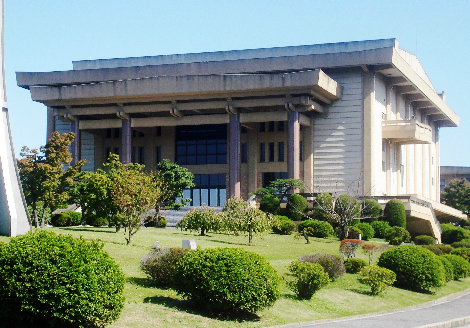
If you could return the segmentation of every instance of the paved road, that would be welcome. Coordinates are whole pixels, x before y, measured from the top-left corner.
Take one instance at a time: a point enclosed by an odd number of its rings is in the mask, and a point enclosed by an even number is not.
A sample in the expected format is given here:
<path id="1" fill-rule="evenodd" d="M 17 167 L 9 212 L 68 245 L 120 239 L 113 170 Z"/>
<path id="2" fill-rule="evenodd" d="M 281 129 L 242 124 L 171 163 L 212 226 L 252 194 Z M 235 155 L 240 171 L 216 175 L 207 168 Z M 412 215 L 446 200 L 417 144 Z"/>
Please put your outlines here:
<path id="1" fill-rule="evenodd" d="M 463 292 L 421 305 L 395 311 L 384 313 L 325 321 L 283 326 L 283 327 L 314 328 L 412 328 L 449 328 L 453 327 L 470 328 L 470 289 Z"/>

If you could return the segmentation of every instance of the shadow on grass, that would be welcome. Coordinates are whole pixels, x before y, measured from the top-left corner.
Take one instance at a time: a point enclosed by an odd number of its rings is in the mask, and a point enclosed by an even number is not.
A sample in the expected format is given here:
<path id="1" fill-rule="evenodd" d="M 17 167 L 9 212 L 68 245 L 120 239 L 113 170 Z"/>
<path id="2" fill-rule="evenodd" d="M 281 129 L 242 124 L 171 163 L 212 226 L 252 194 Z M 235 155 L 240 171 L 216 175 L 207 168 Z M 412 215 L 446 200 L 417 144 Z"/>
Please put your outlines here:
<path id="1" fill-rule="evenodd" d="M 147 288 L 158 288 L 162 289 L 162 288 L 156 285 L 151 279 L 138 277 L 126 277 L 126 279 L 127 283 L 135 285 L 140 287 Z"/>
<path id="2" fill-rule="evenodd" d="M 79 231 L 86 232 L 96 232 L 105 233 L 116 234 L 116 231 L 104 230 L 101 228 L 79 228 L 61 227 L 60 230 L 69 231 L 76 231 L 81 232 Z"/>
<path id="3" fill-rule="evenodd" d="M 374 296 L 370 290 L 366 290 L 354 288 L 351 288 L 347 290 L 349 290 L 349 291 L 359 294 L 370 296 Z"/>
<path id="4" fill-rule="evenodd" d="M 217 313 L 206 308 L 190 300 L 181 300 L 163 296 L 156 296 L 152 297 L 146 297 L 144 300 L 145 303 L 149 303 L 162 305 L 174 309 L 191 314 L 200 315 L 208 318 L 215 319 L 222 321 L 235 321 L 242 322 L 249 321 L 253 322 L 261 320 L 259 316 L 255 314 L 246 312 L 240 312 L 236 313 L 224 314 Z"/>

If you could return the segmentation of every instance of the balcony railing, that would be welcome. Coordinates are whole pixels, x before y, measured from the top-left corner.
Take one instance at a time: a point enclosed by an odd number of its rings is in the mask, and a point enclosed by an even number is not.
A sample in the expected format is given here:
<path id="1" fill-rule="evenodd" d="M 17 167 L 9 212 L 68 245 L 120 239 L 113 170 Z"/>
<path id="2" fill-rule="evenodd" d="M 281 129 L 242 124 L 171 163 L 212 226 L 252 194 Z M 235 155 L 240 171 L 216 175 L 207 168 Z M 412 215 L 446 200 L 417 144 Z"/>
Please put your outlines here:
<path id="1" fill-rule="evenodd" d="M 425 124 L 417 122 L 416 120 L 395 120 L 391 121 L 382 121 L 382 138 L 386 139 L 390 139 L 392 142 L 406 144 L 430 144 L 432 141 L 432 131 L 431 127 Z"/>

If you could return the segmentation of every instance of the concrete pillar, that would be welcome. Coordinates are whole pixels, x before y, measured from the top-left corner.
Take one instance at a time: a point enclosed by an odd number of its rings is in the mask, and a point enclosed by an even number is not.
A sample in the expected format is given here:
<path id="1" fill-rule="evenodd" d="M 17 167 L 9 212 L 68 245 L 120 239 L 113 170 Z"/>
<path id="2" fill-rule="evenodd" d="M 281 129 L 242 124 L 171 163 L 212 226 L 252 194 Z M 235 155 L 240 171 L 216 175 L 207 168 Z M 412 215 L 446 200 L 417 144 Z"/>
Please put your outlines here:
<path id="1" fill-rule="evenodd" d="M 56 132 L 55 125 L 55 121 L 54 112 L 52 108 L 48 107 L 47 110 L 47 127 L 46 144 L 52 136 L 52 134 L 55 130 Z"/>
<path id="2" fill-rule="evenodd" d="M 80 152 L 81 148 L 81 136 L 79 126 L 79 121 L 77 120 L 72 122 L 71 123 L 71 130 L 75 135 L 75 137 L 71 145 L 72 160 L 71 164 L 73 165 L 77 163 L 80 160 L 81 156 Z"/>
<path id="3" fill-rule="evenodd" d="M 229 159 L 229 197 L 240 196 L 240 165 L 241 161 L 240 156 L 240 133 L 239 114 L 237 113 L 235 114 L 230 114 L 229 131 L 229 148 L 230 152 Z"/>
<path id="4" fill-rule="evenodd" d="M 258 153 L 259 146 L 258 141 L 258 134 L 257 129 L 248 129 L 247 134 L 248 140 L 247 144 L 248 150 L 248 192 L 254 192 L 260 187 L 262 187 L 257 185 L 258 180 L 258 168 L 257 168 L 259 156 Z"/>
<path id="5" fill-rule="evenodd" d="M 288 130 L 287 155 L 288 177 L 290 179 L 299 179 L 300 170 L 299 169 L 299 159 L 300 151 L 299 147 L 300 139 L 300 130 L 299 113 L 296 111 L 288 111 Z"/>
<path id="6" fill-rule="evenodd" d="M 373 155 L 378 156 L 381 152 L 381 148 L 376 149 L 374 142 L 374 132 L 375 118 L 374 113 L 375 91 L 375 73 L 370 72 L 364 73 L 363 82 L 364 103 L 363 107 L 364 121 L 363 129 L 364 133 L 363 148 L 364 167 L 363 172 L 363 195 L 366 196 L 375 195 L 375 177 L 376 171 L 374 163 L 375 159 Z"/>
<path id="7" fill-rule="evenodd" d="M 132 132 L 130 119 L 123 119 L 122 122 L 122 155 L 121 159 L 122 163 L 126 164 L 131 163 L 132 145 Z"/>
<path id="8" fill-rule="evenodd" d="M 313 192 L 314 188 L 314 160 L 313 137 L 313 126 L 314 120 L 312 117 L 310 120 L 310 126 L 303 126 L 303 139 L 304 155 L 303 153 L 304 159 L 304 175 L 303 179 L 306 187 L 306 191 Z"/>

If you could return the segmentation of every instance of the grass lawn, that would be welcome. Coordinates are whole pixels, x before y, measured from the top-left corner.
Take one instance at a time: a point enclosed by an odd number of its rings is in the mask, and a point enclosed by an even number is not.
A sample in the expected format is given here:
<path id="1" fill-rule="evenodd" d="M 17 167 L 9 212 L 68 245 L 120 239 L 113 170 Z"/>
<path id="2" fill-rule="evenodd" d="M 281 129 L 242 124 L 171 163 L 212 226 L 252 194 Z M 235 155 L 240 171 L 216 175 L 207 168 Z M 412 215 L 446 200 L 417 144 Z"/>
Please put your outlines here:
<path id="1" fill-rule="evenodd" d="M 385 295 L 373 296 L 368 295 L 369 288 L 358 283 L 356 275 L 349 274 L 333 282 L 316 293 L 310 301 L 298 301 L 283 283 L 281 290 L 281 297 L 273 307 L 260 312 L 257 316 L 238 321 L 223 321 L 209 317 L 195 310 L 189 301 L 184 300 L 171 290 L 164 290 L 152 287 L 139 268 L 139 259 L 150 251 L 150 245 L 158 240 L 161 247 L 181 247 L 182 239 L 196 239 L 198 246 L 203 248 L 220 247 L 239 247 L 258 253 L 267 259 L 277 271 L 280 276 L 284 275 L 290 262 L 302 255 L 312 253 L 327 253 L 339 255 L 339 241 L 332 239 L 323 239 L 311 238 L 311 244 L 306 244 L 304 239 L 296 240 L 293 236 L 267 235 L 262 238 L 255 238 L 253 246 L 248 245 L 248 236 L 231 236 L 220 234 L 212 234 L 202 237 L 193 233 L 170 229 L 142 228 L 134 237 L 131 245 L 126 247 L 123 233 L 115 233 L 113 229 L 105 228 L 72 227 L 68 228 L 51 228 L 51 230 L 61 234 L 70 234 L 77 237 L 81 235 L 87 239 L 100 239 L 105 242 L 105 249 L 117 262 L 125 273 L 127 280 L 125 290 L 126 304 L 119 320 L 109 327 L 136 327 L 140 328 L 153 327 L 187 326 L 196 327 L 260 327 L 325 319 L 389 310 L 430 301 L 446 295 L 470 288 L 470 278 L 460 281 L 452 281 L 443 288 L 438 290 L 433 294 L 418 293 L 396 288 L 389 289 Z M 367 260 L 366 256 L 359 251 L 358 256 Z M 5 237 L 0 237 L 0 242 L 9 240 Z"/>

